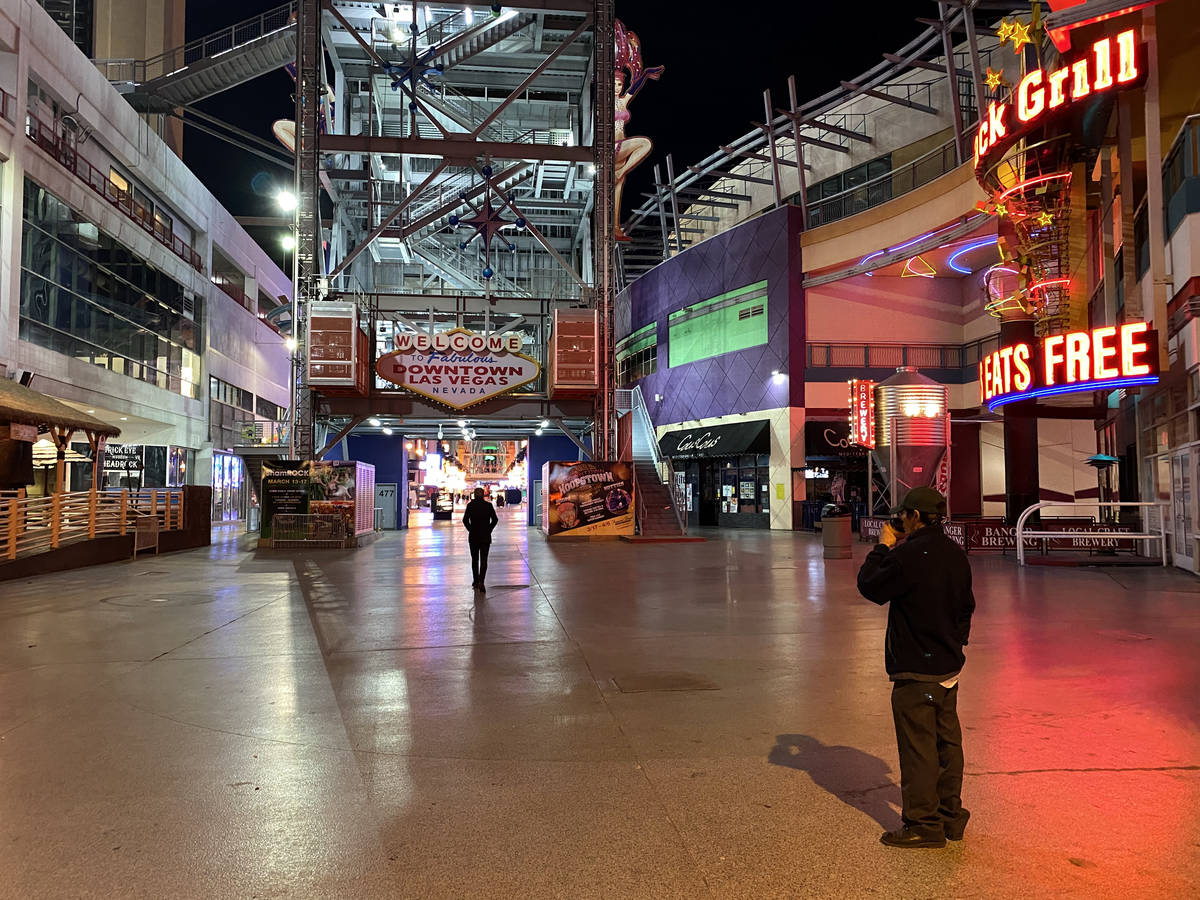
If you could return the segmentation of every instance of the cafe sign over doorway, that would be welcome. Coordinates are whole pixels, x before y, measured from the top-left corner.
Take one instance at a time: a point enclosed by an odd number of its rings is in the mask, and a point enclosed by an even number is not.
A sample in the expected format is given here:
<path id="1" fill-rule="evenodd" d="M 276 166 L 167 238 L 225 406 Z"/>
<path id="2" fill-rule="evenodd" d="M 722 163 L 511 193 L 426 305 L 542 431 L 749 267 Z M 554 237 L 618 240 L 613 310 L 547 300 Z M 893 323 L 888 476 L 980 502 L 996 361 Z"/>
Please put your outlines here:
<path id="1" fill-rule="evenodd" d="M 381 356 L 376 363 L 376 371 L 379 376 L 425 398 L 455 409 L 465 409 L 538 380 L 542 368 L 536 360 L 521 353 L 522 337 L 518 334 L 481 335 L 462 328 L 434 334 L 404 332 L 395 336 L 395 349 Z"/>

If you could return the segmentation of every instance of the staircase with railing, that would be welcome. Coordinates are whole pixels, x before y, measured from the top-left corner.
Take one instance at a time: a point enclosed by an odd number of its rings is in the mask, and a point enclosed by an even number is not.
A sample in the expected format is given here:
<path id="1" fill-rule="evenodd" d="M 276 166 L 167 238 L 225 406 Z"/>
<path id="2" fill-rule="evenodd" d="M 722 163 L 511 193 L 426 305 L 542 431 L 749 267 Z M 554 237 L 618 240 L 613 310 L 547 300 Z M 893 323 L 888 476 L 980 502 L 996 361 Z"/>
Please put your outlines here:
<path id="1" fill-rule="evenodd" d="M 482 275 L 471 274 L 465 266 L 468 261 L 463 252 L 449 247 L 441 241 L 431 236 L 419 242 L 410 243 L 411 251 L 424 259 L 461 289 L 482 291 L 488 288 L 494 293 L 512 296 L 529 296 L 529 292 L 497 271 L 493 275 L 485 285 Z"/>
<path id="2" fill-rule="evenodd" d="M 190 104 L 280 68 L 295 60 L 295 2 L 289 2 L 273 9 L 145 60 L 127 59 L 98 59 L 93 62 L 110 82 L 125 94 L 135 108 L 146 109 L 156 100 L 163 108 Z"/>
<path id="3" fill-rule="evenodd" d="M 681 537 L 687 535 L 686 521 L 683 515 L 684 499 L 678 485 L 670 459 L 662 455 L 656 437 L 656 433 L 639 386 L 631 390 L 616 390 L 616 408 L 618 412 L 629 412 L 632 417 L 632 452 L 636 490 L 636 508 L 639 534 L 644 537 Z"/>

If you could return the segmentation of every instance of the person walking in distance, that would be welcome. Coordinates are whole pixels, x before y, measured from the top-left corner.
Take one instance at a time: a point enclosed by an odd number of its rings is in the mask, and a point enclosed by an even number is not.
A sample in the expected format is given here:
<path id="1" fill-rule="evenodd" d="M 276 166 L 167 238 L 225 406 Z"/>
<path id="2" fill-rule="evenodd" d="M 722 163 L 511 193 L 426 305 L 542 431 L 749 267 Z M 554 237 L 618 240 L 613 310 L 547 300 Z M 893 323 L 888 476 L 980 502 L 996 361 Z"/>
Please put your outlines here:
<path id="1" fill-rule="evenodd" d="M 492 532 L 499 522 L 493 505 L 485 499 L 485 491 L 481 488 L 475 488 L 474 499 L 467 504 L 462 521 L 469 533 L 469 543 L 472 561 L 473 580 L 472 586 L 480 590 L 485 590 L 485 581 Z"/>
<path id="2" fill-rule="evenodd" d="M 970 566 L 965 551 L 946 535 L 942 524 L 947 510 L 945 498 L 931 487 L 912 488 L 893 512 L 892 522 L 882 527 L 879 544 L 869 553 L 857 576 L 859 593 L 876 604 L 889 605 L 885 645 L 885 668 L 893 684 L 891 700 L 900 762 L 903 828 L 882 834 L 880 841 L 886 845 L 907 848 L 944 847 L 947 840 L 961 840 L 970 814 L 961 801 L 964 764 L 961 729 L 957 713 L 958 684 L 975 604 Z"/>

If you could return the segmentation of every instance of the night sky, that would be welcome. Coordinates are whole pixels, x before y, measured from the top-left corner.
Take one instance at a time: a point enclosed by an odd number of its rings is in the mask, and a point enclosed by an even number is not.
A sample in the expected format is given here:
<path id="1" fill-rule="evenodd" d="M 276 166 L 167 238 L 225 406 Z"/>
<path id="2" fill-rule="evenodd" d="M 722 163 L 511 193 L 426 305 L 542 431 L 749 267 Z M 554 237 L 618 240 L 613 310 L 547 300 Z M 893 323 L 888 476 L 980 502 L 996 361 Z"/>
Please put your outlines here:
<path id="1" fill-rule="evenodd" d="M 795 74 L 801 103 L 854 78 L 881 60 L 882 53 L 897 51 L 923 29 L 915 18 L 936 16 L 936 5 L 928 0 L 820 4 L 802 1 L 740 4 L 667 0 L 626 0 L 617 4 L 617 16 L 642 39 L 644 64 L 666 66 L 662 80 L 649 83 L 630 106 L 629 135 L 647 135 L 655 141 L 654 154 L 628 179 L 624 215 L 641 200 L 640 193 L 650 189 L 653 165 L 672 152 L 678 171 L 745 133 L 763 119 L 762 91 L 770 86 L 776 107 L 786 106 L 788 74 Z M 275 186 L 291 179 L 284 170 L 188 127 L 185 132 L 185 162 L 235 215 L 274 215 Z M 198 104 L 202 110 L 271 141 L 271 122 L 292 117 L 291 78 L 281 70 Z M 280 5 L 278 0 L 195 0 L 187 5 L 187 37 L 191 40 Z M 270 234 L 259 231 L 254 235 L 281 263 L 284 255 Z"/>

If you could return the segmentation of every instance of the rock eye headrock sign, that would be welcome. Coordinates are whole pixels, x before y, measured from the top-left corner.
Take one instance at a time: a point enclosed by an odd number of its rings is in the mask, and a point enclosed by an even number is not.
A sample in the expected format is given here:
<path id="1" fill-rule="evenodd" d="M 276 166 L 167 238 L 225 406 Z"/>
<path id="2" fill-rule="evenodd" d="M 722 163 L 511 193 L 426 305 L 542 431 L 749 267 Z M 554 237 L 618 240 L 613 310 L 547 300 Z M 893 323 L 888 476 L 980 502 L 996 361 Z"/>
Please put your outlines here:
<path id="1" fill-rule="evenodd" d="M 455 409 L 464 409 L 536 381 L 542 371 L 537 361 L 521 353 L 522 338 L 519 334 L 481 335 L 462 328 L 436 334 L 404 333 L 396 335 L 394 350 L 380 356 L 375 366 L 379 376 L 423 397 Z"/>

